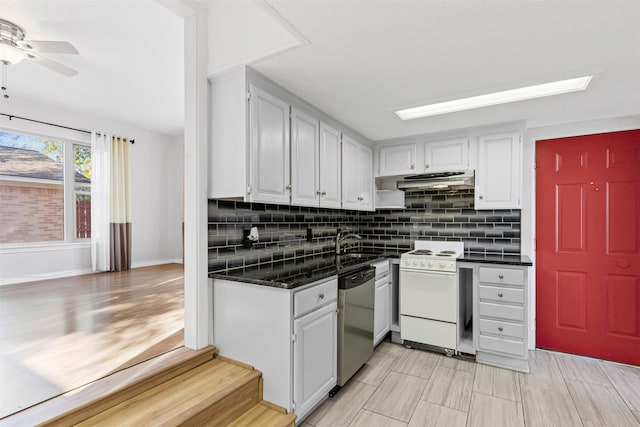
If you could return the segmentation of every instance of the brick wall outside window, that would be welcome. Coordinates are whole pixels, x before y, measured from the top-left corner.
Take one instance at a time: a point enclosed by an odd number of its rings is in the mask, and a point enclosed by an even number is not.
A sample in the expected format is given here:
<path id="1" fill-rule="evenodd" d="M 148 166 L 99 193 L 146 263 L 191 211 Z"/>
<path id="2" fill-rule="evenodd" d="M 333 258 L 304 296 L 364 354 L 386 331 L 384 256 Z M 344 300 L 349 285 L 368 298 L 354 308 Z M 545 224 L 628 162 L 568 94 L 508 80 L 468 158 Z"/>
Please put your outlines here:
<path id="1" fill-rule="evenodd" d="M 18 243 L 52 241 L 64 241 L 64 198 L 62 185 L 53 185 L 45 186 L 26 183 L 22 185 L 15 183 L 8 184 L 0 183 L 0 243 Z"/>

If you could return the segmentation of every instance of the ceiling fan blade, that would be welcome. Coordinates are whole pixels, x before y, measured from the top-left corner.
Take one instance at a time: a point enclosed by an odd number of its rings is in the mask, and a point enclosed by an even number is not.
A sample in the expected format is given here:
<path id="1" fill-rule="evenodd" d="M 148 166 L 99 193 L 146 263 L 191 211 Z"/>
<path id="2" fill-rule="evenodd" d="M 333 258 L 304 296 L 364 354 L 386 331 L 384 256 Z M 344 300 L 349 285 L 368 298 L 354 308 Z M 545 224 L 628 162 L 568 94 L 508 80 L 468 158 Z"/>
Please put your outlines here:
<path id="1" fill-rule="evenodd" d="M 69 77 L 75 76 L 78 72 L 77 70 L 73 69 L 62 64 L 45 57 L 31 53 L 29 53 L 29 59 L 41 65 L 59 73 Z"/>
<path id="2" fill-rule="evenodd" d="M 15 42 L 19 45 L 19 46 L 28 51 L 32 51 L 44 53 L 71 54 L 79 54 L 78 50 L 70 43 L 65 41 L 45 41 L 25 40 Z"/>

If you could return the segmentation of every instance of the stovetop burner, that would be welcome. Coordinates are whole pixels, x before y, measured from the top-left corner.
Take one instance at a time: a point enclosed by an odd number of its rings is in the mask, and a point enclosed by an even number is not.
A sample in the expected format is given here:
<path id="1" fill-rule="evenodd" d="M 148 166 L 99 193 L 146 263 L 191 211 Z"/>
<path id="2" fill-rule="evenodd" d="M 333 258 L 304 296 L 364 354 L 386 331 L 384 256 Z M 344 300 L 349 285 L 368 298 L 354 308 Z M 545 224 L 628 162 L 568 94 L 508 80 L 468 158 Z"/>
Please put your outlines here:
<path id="1" fill-rule="evenodd" d="M 410 253 L 417 255 L 433 255 L 433 251 L 426 249 L 417 249 Z"/>
<path id="2" fill-rule="evenodd" d="M 456 252 L 451 250 L 443 250 L 445 251 L 440 251 L 439 254 L 451 255 L 456 254 Z"/>

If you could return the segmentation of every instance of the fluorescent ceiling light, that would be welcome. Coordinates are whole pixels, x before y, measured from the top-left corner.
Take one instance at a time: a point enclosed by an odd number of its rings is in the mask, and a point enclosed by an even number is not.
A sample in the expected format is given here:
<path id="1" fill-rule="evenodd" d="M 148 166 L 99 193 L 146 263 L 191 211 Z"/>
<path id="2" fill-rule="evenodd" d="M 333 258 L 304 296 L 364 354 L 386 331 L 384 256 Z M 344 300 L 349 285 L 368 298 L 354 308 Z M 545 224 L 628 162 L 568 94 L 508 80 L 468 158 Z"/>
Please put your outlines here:
<path id="1" fill-rule="evenodd" d="M 512 102 L 578 91 L 586 89 L 593 76 L 582 77 L 525 87 L 482 95 L 433 104 L 416 107 L 394 111 L 402 120 L 406 120 L 449 113 Z"/>

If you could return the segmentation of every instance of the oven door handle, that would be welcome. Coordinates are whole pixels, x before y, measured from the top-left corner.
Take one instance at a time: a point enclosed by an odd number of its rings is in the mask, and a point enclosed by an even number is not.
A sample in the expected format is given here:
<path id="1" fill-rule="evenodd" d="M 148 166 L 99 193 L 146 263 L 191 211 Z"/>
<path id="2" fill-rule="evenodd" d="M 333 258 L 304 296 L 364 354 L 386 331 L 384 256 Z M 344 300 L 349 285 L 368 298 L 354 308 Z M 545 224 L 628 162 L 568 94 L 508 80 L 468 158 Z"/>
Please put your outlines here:
<path id="1" fill-rule="evenodd" d="M 425 270 L 420 269 L 402 268 L 401 266 L 400 270 L 401 272 L 403 271 L 415 273 L 433 274 L 437 275 L 448 276 L 454 276 L 458 273 L 456 272 L 447 271 Z"/>

